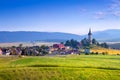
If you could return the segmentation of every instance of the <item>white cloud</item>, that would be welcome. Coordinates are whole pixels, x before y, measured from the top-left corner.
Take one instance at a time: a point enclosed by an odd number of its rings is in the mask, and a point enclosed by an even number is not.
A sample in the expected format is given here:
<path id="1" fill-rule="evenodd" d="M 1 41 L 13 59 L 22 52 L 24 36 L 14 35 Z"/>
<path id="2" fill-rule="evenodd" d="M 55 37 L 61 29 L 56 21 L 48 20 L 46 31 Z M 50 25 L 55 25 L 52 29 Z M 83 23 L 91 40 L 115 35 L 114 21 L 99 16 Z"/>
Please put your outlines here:
<path id="1" fill-rule="evenodd" d="M 109 11 L 111 11 L 111 14 L 115 16 L 120 17 L 120 0 L 112 0 L 112 2 L 109 8 L 108 7 Z"/>
<path id="2" fill-rule="evenodd" d="M 120 17 L 120 11 L 116 11 L 112 14 L 115 16 Z"/>
<path id="3" fill-rule="evenodd" d="M 111 2 L 108 7 L 102 10 L 95 13 L 94 16 L 95 14 L 95 19 L 103 19 L 108 16 L 111 15 L 115 16 L 116 17 L 120 17 L 120 0 L 111 0 Z"/>
<path id="4" fill-rule="evenodd" d="M 112 0 L 112 2 L 109 7 L 109 10 L 113 10 L 120 9 L 120 0 Z"/>
<path id="5" fill-rule="evenodd" d="M 101 11 L 95 13 L 95 18 L 98 19 L 103 19 L 106 15 L 106 13 Z"/>

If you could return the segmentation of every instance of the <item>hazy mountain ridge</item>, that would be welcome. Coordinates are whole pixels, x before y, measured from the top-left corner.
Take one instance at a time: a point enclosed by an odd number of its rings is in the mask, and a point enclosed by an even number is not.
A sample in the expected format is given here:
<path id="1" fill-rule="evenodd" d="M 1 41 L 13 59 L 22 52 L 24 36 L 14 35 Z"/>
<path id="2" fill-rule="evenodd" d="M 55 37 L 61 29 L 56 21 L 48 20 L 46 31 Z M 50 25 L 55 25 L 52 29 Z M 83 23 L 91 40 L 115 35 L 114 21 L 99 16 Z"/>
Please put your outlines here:
<path id="1" fill-rule="evenodd" d="M 120 42 L 120 35 L 119 37 L 120 33 L 120 29 L 109 29 L 111 30 L 107 30 L 95 32 L 93 33 L 93 37 L 100 41 L 111 42 Z"/>
<path id="2" fill-rule="evenodd" d="M 74 39 L 78 40 L 83 39 L 81 37 L 83 36 L 68 33 L 54 32 L 41 32 L 27 31 L 17 31 L 13 32 L 5 31 L 1 31 L 0 34 L 0 42 L 18 42 L 33 41 L 45 41 L 50 42 L 48 41 L 53 42 L 51 41 L 55 42 L 59 42 L 64 41 L 70 39 Z"/>
<path id="3" fill-rule="evenodd" d="M 81 40 L 82 39 L 88 36 L 86 35 L 79 35 L 67 33 L 57 32 L 43 32 L 27 31 L 12 31 L 14 32 L 6 31 L 0 31 L 0 42 L 19 42 L 34 41 L 39 41 L 54 42 L 60 42 L 65 41 L 69 39 Z M 112 30 L 108 30 L 95 32 L 91 33 L 93 34 L 93 38 L 94 38 L 99 41 L 106 42 L 120 42 L 120 38 L 119 33 L 120 35 L 120 29 L 110 29 Z"/>

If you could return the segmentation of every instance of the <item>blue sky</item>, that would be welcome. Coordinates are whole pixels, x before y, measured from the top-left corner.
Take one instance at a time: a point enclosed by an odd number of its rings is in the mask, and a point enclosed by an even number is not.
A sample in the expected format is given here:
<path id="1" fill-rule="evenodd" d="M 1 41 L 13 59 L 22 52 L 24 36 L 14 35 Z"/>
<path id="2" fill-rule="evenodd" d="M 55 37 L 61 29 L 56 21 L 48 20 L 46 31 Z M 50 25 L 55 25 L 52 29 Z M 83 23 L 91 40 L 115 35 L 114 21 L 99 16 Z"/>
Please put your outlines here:
<path id="1" fill-rule="evenodd" d="M 0 0 L 0 31 L 38 31 L 57 32 L 64 32 L 77 34 L 82 35 L 80 34 L 85 34 L 87 33 L 89 28 L 92 28 L 93 31 L 99 31 L 109 29 L 120 29 L 120 0 Z"/>

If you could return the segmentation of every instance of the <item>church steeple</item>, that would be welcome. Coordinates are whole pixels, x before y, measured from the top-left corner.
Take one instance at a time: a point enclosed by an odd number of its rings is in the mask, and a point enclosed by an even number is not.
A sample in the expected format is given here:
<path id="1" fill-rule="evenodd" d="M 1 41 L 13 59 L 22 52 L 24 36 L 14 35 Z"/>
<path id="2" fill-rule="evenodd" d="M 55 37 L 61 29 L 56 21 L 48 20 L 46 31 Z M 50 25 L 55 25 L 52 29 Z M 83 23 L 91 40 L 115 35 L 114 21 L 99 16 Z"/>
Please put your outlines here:
<path id="1" fill-rule="evenodd" d="M 90 27 L 88 35 L 92 35 L 91 29 Z"/>
<path id="2" fill-rule="evenodd" d="M 91 27 L 89 30 L 88 37 L 89 43 L 91 46 L 92 42 L 92 36 Z"/>

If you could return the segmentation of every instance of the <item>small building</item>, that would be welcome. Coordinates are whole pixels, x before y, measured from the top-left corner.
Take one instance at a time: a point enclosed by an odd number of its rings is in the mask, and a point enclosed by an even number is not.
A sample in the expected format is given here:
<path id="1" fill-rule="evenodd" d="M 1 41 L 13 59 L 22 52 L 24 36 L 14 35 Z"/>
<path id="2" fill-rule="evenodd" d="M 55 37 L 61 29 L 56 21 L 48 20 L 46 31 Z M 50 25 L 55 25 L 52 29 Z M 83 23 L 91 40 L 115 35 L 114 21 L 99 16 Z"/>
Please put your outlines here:
<path id="1" fill-rule="evenodd" d="M 66 46 L 66 48 L 67 50 L 71 48 L 70 46 Z"/>
<path id="2" fill-rule="evenodd" d="M 2 55 L 2 49 L 0 49 L 0 55 Z"/>
<path id="3" fill-rule="evenodd" d="M 53 48 L 61 49 L 65 48 L 64 44 L 53 44 Z"/>
<path id="4" fill-rule="evenodd" d="M 85 48 L 84 52 L 86 55 L 90 54 L 90 48 Z"/>

